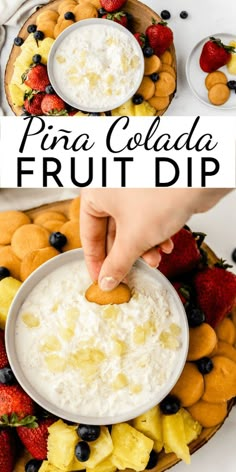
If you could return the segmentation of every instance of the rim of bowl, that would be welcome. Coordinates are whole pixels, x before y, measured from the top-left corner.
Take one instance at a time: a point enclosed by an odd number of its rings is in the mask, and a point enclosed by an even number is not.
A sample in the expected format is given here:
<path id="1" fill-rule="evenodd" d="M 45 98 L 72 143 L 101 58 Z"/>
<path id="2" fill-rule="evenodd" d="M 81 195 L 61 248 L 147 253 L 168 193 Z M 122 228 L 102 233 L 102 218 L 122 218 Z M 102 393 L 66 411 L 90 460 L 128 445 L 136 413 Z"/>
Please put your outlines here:
<path id="1" fill-rule="evenodd" d="M 139 87 L 143 78 L 144 72 L 144 59 L 143 55 L 142 50 L 134 36 L 128 29 L 118 23 L 113 21 L 100 18 L 91 18 L 87 19 L 81 20 L 73 24 L 68 27 L 57 37 L 52 46 L 49 53 L 47 65 L 47 69 L 50 82 L 56 93 L 67 103 L 71 106 L 81 111 L 92 113 L 93 112 L 104 112 L 109 111 L 118 107 L 123 104 L 133 96 Z M 121 31 L 126 34 L 135 46 L 140 59 L 139 75 L 134 88 L 124 97 L 111 107 L 112 106 L 98 107 L 96 108 L 92 106 L 84 106 L 74 102 L 67 97 L 63 90 L 61 90 L 59 85 L 54 76 L 54 57 L 57 50 L 62 41 L 73 31 L 78 29 L 87 25 L 104 25 L 104 21 L 108 22 L 107 26 Z"/>
<path id="2" fill-rule="evenodd" d="M 74 249 L 61 254 L 43 264 L 30 275 L 23 283 L 16 295 L 10 308 L 5 329 L 5 338 L 7 355 L 13 372 L 18 382 L 21 386 L 35 402 L 46 410 L 58 417 L 76 423 L 99 425 L 113 424 L 128 421 L 142 414 L 161 402 L 169 393 L 179 378 L 186 362 L 189 340 L 189 331 L 186 314 L 182 303 L 174 288 L 167 278 L 159 271 L 148 266 L 142 259 L 138 259 L 133 267 L 141 268 L 145 273 L 150 275 L 165 287 L 170 294 L 175 304 L 179 314 L 179 322 L 181 326 L 182 334 L 182 345 L 178 356 L 167 383 L 154 395 L 152 399 L 129 411 L 115 416 L 103 416 L 99 417 L 89 416 L 85 416 L 81 413 L 73 413 L 60 408 L 49 401 L 35 389 L 33 385 L 27 378 L 20 364 L 17 354 L 15 339 L 15 325 L 21 305 L 34 287 L 47 275 L 63 265 L 77 260 L 84 260 L 83 249 Z"/>

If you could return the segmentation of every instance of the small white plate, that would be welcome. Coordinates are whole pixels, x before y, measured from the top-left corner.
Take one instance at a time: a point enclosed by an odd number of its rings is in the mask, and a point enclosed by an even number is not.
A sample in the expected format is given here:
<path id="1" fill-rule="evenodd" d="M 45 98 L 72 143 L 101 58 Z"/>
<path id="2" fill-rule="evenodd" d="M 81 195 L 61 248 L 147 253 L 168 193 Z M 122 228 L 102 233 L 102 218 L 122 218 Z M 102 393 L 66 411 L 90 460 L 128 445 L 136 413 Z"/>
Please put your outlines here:
<path id="1" fill-rule="evenodd" d="M 203 72 L 199 65 L 199 61 L 202 49 L 204 44 L 208 41 L 210 36 L 221 39 L 223 43 L 227 45 L 231 41 L 236 39 L 236 35 L 225 33 L 219 33 L 215 34 L 211 34 L 200 41 L 195 45 L 188 58 L 186 64 L 186 74 L 188 83 L 192 91 L 197 98 L 202 102 L 210 107 L 228 110 L 236 108 L 236 94 L 232 89 L 229 100 L 225 104 L 218 106 L 211 104 L 208 98 L 208 92 L 205 86 L 205 80 L 207 73 Z M 227 66 L 225 66 L 219 69 L 226 74 L 228 80 L 236 80 L 236 75 L 229 74 Z"/>

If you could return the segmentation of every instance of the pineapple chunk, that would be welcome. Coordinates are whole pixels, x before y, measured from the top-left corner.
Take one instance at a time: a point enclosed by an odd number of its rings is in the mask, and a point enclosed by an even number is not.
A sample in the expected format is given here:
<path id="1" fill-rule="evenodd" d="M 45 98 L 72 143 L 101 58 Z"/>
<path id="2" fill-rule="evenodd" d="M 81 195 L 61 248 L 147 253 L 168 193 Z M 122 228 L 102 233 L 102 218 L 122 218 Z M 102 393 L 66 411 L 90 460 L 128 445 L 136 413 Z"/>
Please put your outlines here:
<path id="1" fill-rule="evenodd" d="M 121 372 L 118 374 L 117 375 L 112 384 L 112 389 L 115 390 L 119 390 L 127 386 L 128 384 L 128 380 L 125 374 Z"/>
<path id="2" fill-rule="evenodd" d="M 119 107 L 115 109 L 112 110 L 112 116 L 135 116 L 134 105 L 131 99 L 129 100 Z"/>
<path id="3" fill-rule="evenodd" d="M 176 414 L 170 415 L 162 415 L 163 434 L 164 448 L 167 453 L 172 452 L 176 454 L 178 458 L 183 460 L 185 463 L 190 464 L 190 456 L 189 449 L 186 443 L 185 431 L 183 417 L 179 410 Z"/>
<path id="4" fill-rule="evenodd" d="M 45 361 L 48 369 L 49 369 L 50 372 L 55 373 L 63 372 L 66 368 L 66 359 L 58 355 L 54 354 L 50 354 L 45 357 Z"/>
<path id="5" fill-rule="evenodd" d="M 40 321 L 38 317 L 35 315 L 31 313 L 26 312 L 21 315 L 22 322 L 29 328 L 34 328 L 39 326 L 40 325 Z"/>
<path id="6" fill-rule="evenodd" d="M 59 420 L 52 424 L 48 429 L 49 433 L 48 440 L 48 453 L 47 457 L 49 462 L 52 466 L 56 467 L 64 472 L 71 471 L 76 469 L 72 469 L 72 465 L 75 455 L 75 447 L 78 442 L 78 436 L 74 426 L 70 426 L 66 424 L 61 420 Z M 77 466 L 77 470 L 84 470 L 84 463 L 78 462 Z"/>
<path id="7" fill-rule="evenodd" d="M 198 421 L 194 420 L 190 413 L 185 409 L 181 407 L 180 412 L 183 418 L 185 435 L 186 444 L 188 444 L 199 436 L 202 430 L 202 427 Z"/>
<path id="8" fill-rule="evenodd" d="M 133 420 L 133 425 L 137 430 L 141 432 L 154 441 L 154 447 L 157 452 L 161 451 L 163 447 L 162 421 L 161 416 L 161 412 L 159 406 L 156 406 L 151 409 Z"/>
<path id="9" fill-rule="evenodd" d="M 114 466 L 121 470 L 128 468 L 134 469 L 136 471 L 143 471 L 147 465 L 153 445 L 153 440 L 152 440 L 128 424 L 126 423 L 121 423 L 113 425 L 111 435 L 114 447 L 113 452 L 111 459 Z"/>
<path id="10" fill-rule="evenodd" d="M 10 83 L 9 86 L 9 90 L 12 102 L 15 106 L 22 106 L 24 103 L 24 94 L 20 87 L 17 85 L 13 83 Z"/>
<path id="11" fill-rule="evenodd" d="M 39 472 L 63 472 L 62 469 L 60 469 L 57 467 L 51 464 L 46 460 L 44 460 L 41 465 L 39 469 Z"/>
<path id="12" fill-rule="evenodd" d="M 156 112 L 156 109 L 150 105 L 147 101 L 143 101 L 142 103 L 138 105 L 134 105 L 134 115 L 137 116 L 155 116 Z"/>
<path id="13" fill-rule="evenodd" d="M 0 328 L 3 329 L 5 328 L 6 321 L 9 309 L 12 302 L 17 292 L 21 285 L 21 282 L 16 279 L 12 277 L 6 277 L 0 281 Z"/>
<path id="14" fill-rule="evenodd" d="M 113 445 L 111 437 L 107 427 L 103 426 L 102 425 L 100 435 L 98 439 L 90 443 L 90 456 L 88 460 L 82 463 L 83 469 L 88 469 L 88 468 L 97 470 L 97 466 L 101 463 L 105 461 L 111 454 L 113 450 Z M 81 462 L 80 462 L 75 458 L 72 464 L 72 471 L 79 469 L 78 465 L 81 466 Z M 113 460 L 112 463 L 114 466 Z M 77 441 L 78 443 L 78 436 Z M 107 469 L 102 469 L 105 470 Z"/>
<path id="15" fill-rule="evenodd" d="M 54 335 L 48 335 L 42 340 L 42 344 L 40 348 L 41 351 L 47 351 L 45 352 L 55 351 L 59 351 L 61 348 L 61 344 L 57 337 Z"/>
<path id="16" fill-rule="evenodd" d="M 93 468 L 89 468 L 89 467 L 86 468 L 86 472 L 116 472 L 117 468 L 112 463 L 111 456 L 110 456 L 98 464 Z"/>
<path id="17" fill-rule="evenodd" d="M 41 55 L 41 63 L 46 65 L 48 60 L 48 56 L 51 48 L 55 40 L 49 37 L 45 37 L 41 42 L 37 53 Z"/>
<path id="18" fill-rule="evenodd" d="M 227 68 L 229 73 L 233 75 L 236 75 L 236 53 L 231 53 L 231 57 L 227 64 Z M 233 41 L 230 41 L 229 46 L 234 46 L 232 47 L 236 48 L 236 42 L 235 40 L 231 40 Z"/>

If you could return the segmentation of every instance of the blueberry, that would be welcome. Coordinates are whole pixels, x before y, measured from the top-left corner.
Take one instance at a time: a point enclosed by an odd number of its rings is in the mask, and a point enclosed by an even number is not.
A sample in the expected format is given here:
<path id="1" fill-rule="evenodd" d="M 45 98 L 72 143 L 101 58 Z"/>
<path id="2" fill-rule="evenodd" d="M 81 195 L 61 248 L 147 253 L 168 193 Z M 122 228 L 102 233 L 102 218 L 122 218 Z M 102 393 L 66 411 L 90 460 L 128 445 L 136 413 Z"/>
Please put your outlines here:
<path id="1" fill-rule="evenodd" d="M 41 55 L 39 54 L 35 54 L 32 59 L 33 61 L 33 63 L 38 64 L 41 62 Z"/>
<path id="2" fill-rule="evenodd" d="M 14 45 L 19 46 L 21 46 L 24 42 L 23 38 L 22 38 L 18 36 L 19 37 L 15 37 L 14 40 Z"/>
<path id="3" fill-rule="evenodd" d="M 143 53 L 145 57 L 151 57 L 154 53 L 154 51 L 152 47 L 150 46 L 145 46 L 143 49 Z"/>
<path id="4" fill-rule="evenodd" d="M 100 435 L 100 426 L 96 425 L 92 425 L 80 424 L 79 425 L 77 429 L 77 433 L 78 435 L 82 440 L 90 442 L 91 441 L 95 441 Z"/>
<path id="5" fill-rule="evenodd" d="M 10 276 L 10 272 L 6 267 L 2 266 L 0 266 L 0 280 L 2 280 L 2 279 Z"/>
<path id="6" fill-rule="evenodd" d="M 55 92 L 53 87 L 51 86 L 53 85 L 49 85 L 45 88 L 45 92 L 48 94 L 54 94 Z"/>
<path id="7" fill-rule="evenodd" d="M 196 361 L 197 366 L 200 373 L 204 375 L 205 375 L 211 372 L 213 368 L 213 363 L 211 359 L 207 357 L 202 357 L 202 358 Z"/>
<path id="8" fill-rule="evenodd" d="M 38 30 L 36 30 L 34 34 L 34 37 L 36 41 L 41 40 L 45 39 L 44 38 L 44 33 L 42 31 Z"/>
<path id="9" fill-rule="evenodd" d="M 186 19 L 188 16 L 188 12 L 186 11 L 181 11 L 179 16 L 181 17 L 179 18 Z"/>
<path id="10" fill-rule="evenodd" d="M 158 453 L 153 449 L 150 454 L 149 460 L 147 466 L 146 464 L 146 469 L 148 469 L 148 470 L 153 468 L 157 465 L 158 461 Z"/>
<path id="11" fill-rule="evenodd" d="M 90 448 L 88 443 L 84 441 L 81 441 L 76 445 L 75 450 L 75 455 L 78 461 L 79 460 L 80 462 L 84 462 L 88 460 L 90 455 Z"/>
<path id="12" fill-rule="evenodd" d="M 0 370 L 0 384 L 11 385 L 15 383 L 16 381 L 15 377 L 10 367 L 8 366 L 1 369 Z"/>
<path id="13" fill-rule="evenodd" d="M 140 94 L 135 94 L 132 98 L 132 102 L 136 105 L 138 105 L 142 103 L 143 101 L 143 96 Z"/>
<path id="14" fill-rule="evenodd" d="M 25 466 L 25 472 L 38 472 L 41 466 L 43 461 L 42 460 L 32 459 L 28 461 Z"/>
<path id="15" fill-rule="evenodd" d="M 232 259 L 236 264 L 236 248 L 235 248 L 232 253 Z"/>
<path id="16" fill-rule="evenodd" d="M 67 240 L 66 236 L 63 234 L 59 232 L 54 232 L 50 234 L 49 241 L 52 246 L 56 249 L 59 250 L 66 244 Z"/>
<path id="17" fill-rule="evenodd" d="M 180 407 L 180 402 L 178 398 L 173 395 L 169 395 L 163 399 L 160 404 L 160 408 L 163 414 L 167 415 L 171 415 L 176 413 L 179 411 Z"/>
<path id="18" fill-rule="evenodd" d="M 107 11 L 103 8 L 99 8 L 98 11 L 99 16 L 102 17 L 104 15 L 106 15 Z"/>
<path id="19" fill-rule="evenodd" d="M 69 11 L 65 13 L 64 16 L 65 20 L 74 20 L 75 18 L 75 16 L 73 12 Z"/>
<path id="20" fill-rule="evenodd" d="M 150 77 L 153 82 L 157 82 L 159 79 L 159 75 L 156 71 L 154 74 L 153 72 L 150 76 Z"/>
<path id="21" fill-rule="evenodd" d="M 203 323 L 205 322 L 205 315 L 203 311 L 199 308 L 194 306 L 191 304 L 189 304 L 186 309 L 186 311 L 189 327 L 193 327 L 192 328 L 199 326 Z"/>
<path id="22" fill-rule="evenodd" d="M 160 17 L 164 20 L 166 20 L 170 19 L 171 15 L 169 11 L 167 10 L 163 10 L 160 15 L 162 16 Z"/>
<path id="23" fill-rule="evenodd" d="M 27 27 L 27 32 L 29 33 L 33 33 L 37 30 L 37 26 L 34 24 L 32 24 Z"/>
<path id="24" fill-rule="evenodd" d="M 236 90 L 236 80 L 231 80 L 227 82 L 227 84 L 228 88 L 232 90 Z"/>

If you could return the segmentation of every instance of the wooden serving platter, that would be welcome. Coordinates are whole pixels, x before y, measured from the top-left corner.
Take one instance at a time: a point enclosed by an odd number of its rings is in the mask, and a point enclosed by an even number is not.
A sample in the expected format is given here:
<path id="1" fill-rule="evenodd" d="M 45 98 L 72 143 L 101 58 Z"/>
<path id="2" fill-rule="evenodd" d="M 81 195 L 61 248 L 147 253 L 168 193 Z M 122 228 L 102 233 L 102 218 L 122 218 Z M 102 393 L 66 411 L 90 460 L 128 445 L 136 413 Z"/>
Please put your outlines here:
<path id="1" fill-rule="evenodd" d="M 153 18 L 157 21 L 162 21 L 159 15 L 146 5 L 137 0 L 127 0 L 127 1 L 123 9 L 133 16 L 132 25 L 132 32 L 144 32 L 151 23 Z M 7 100 L 14 114 L 18 116 L 22 114 L 22 108 L 18 107 L 13 104 L 9 90 L 9 84 L 10 84 L 14 69 L 14 64 L 17 57 L 21 51 L 20 47 L 13 45 L 6 67 L 4 83 Z M 26 39 L 28 35 L 27 28 L 30 24 L 35 24 L 38 15 L 41 13 L 50 9 L 56 11 L 62 0 L 53 0 L 40 8 L 30 16 L 19 31 L 18 35 L 24 39 Z M 169 49 L 172 56 L 172 66 L 177 74 L 177 68 L 175 48 L 173 44 Z M 158 112 L 158 115 L 163 115 L 169 106 L 173 98 L 175 93 L 170 96 L 170 103 L 166 109 Z"/>
<path id="2" fill-rule="evenodd" d="M 52 203 L 45 205 L 26 211 L 26 212 L 33 220 L 40 213 L 46 210 L 52 210 L 59 211 L 63 213 L 69 218 L 69 207 L 72 200 L 67 200 L 65 201 Z M 210 428 L 203 428 L 201 433 L 197 439 L 192 442 L 189 446 L 191 455 L 205 445 L 217 432 L 220 429 L 224 422 L 214 427 Z M 152 469 L 152 472 L 163 472 L 169 469 L 175 465 L 180 461 L 174 453 L 165 454 L 164 452 L 159 453 L 159 458 L 157 466 Z M 204 249 L 207 251 L 211 264 L 215 263 L 218 259 L 214 252 L 204 243 Z M 28 461 L 30 456 L 26 456 L 21 458 L 20 461 L 19 468 L 16 464 L 15 472 L 21 472 L 25 469 L 22 469 L 22 464 Z M 224 421 L 225 421 L 235 403 L 235 399 L 233 399 L 228 402 L 228 406 L 227 415 Z M 126 472 L 135 472 L 130 469 L 126 469 Z"/>

